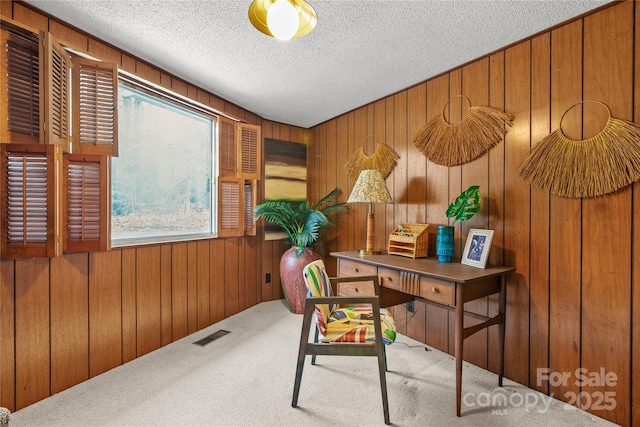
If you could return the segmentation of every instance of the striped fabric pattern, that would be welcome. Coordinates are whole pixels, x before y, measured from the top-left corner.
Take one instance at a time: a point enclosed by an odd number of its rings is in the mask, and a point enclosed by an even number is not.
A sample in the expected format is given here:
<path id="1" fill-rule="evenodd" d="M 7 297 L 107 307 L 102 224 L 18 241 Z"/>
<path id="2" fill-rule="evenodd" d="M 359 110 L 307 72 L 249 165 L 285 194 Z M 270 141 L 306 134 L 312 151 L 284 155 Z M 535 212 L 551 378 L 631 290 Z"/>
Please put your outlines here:
<path id="1" fill-rule="evenodd" d="M 335 305 L 318 304 L 315 309 L 321 342 L 354 342 L 363 343 L 369 341 L 375 341 L 375 331 L 373 314 L 371 306 L 366 306 L 339 308 Z M 304 267 L 303 273 L 309 296 L 313 297 L 328 296 L 332 295 L 330 280 L 322 260 L 317 260 Z M 384 308 L 380 308 L 380 318 L 383 344 L 392 344 L 396 338 L 396 327 L 395 322 L 390 312 Z"/>
<path id="2" fill-rule="evenodd" d="M 303 272 L 305 283 L 307 287 L 309 296 L 316 297 L 332 296 L 333 294 L 329 277 L 326 271 L 325 266 L 322 260 L 317 260 L 304 267 Z M 333 304 L 329 305 L 325 304 L 317 304 L 315 308 L 318 328 L 321 336 L 325 336 L 327 332 L 327 325 L 329 318 L 335 307 Z"/>

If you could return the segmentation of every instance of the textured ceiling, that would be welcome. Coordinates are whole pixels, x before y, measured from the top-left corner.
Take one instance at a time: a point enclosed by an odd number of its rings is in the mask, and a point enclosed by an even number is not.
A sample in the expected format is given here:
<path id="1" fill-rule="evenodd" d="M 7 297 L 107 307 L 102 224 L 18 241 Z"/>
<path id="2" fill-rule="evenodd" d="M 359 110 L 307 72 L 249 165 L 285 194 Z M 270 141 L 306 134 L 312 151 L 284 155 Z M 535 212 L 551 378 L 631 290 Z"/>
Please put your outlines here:
<path id="1" fill-rule="evenodd" d="M 375 100 L 396 92 L 607 3 L 609 0 L 437 0 L 408 1 L 404 0 L 344 1 L 308 0 L 318 14 L 318 25 L 312 33 L 302 38 L 284 42 L 265 36 L 250 25 L 247 15 L 250 0 L 26 0 L 31 4 L 134 55 L 238 105 L 266 119 L 308 128 Z"/>

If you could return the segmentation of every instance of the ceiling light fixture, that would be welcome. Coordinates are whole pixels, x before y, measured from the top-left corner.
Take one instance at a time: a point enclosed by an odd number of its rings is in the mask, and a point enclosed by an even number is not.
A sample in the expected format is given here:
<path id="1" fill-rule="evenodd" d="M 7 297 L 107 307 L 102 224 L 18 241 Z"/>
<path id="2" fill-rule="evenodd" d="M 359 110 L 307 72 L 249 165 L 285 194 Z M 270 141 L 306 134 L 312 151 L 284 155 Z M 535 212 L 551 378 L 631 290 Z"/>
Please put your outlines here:
<path id="1" fill-rule="evenodd" d="M 248 11 L 249 19 L 253 26 L 261 32 L 269 36 L 282 40 L 287 40 L 300 37 L 310 33 L 315 27 L 317 23 L 317 16 L 313 8 L 305 0 L 254 0 L 251 4 Z"/>

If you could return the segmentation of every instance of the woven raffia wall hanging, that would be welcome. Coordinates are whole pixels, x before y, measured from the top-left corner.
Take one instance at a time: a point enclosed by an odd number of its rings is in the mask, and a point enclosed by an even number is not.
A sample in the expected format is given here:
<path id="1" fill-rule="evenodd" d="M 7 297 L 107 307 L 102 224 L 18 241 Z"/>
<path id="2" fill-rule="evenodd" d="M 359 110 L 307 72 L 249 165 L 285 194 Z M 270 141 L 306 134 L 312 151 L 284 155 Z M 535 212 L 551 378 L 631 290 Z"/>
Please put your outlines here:
<path id="1" fill-rule="evenodd" d="M 415 145 L 425 156 L 429 160 L 437 164 L 447 166 L 454 166 L 469 162 L 477 158 L 500 142 L 506 132 L 506 126 L 512 126 L 514 116 L 490 107 L 472 106 L 469 98 L 463 95 L 458 95 L 451 98 L 444 107 L 442 114 L 432 119 L 412 136 Z M 470 104 L 467 113 L 460 123 L 454 124 L 449 123 L 445 117 L 445 111 L 451 100 L 457 97 L 465 98 Z"/>
<path id="2" fill-rule="evenodd" d="M 581 101 L 568 108 L 561 118 L 559 128 L 539 142 L 533 147 L 518 169 L 519 176 L 531 185 L 557 196 L 572 198 L 584 198 L 600 196 L 614 192 L 621 188 L 640 180 L 640 127 L 623 120 L 612 118 L 609 108 L 601 101 Z M 562 120 L 570 109 L 586 102 L 594 102 L 605 107 L 609 116 L 604 128 L 594 137 L 584 140 L 573 140 L 566 137 L 562 130 Z"/>
<path id="3" fill-rule="evenodd" d="M 385 144 L 381 144 L 374 135 L 370 135 L 365 138 L 363 146 L 356 150 L 347 160 L 345 167 L 349 178 L 354 181 L 358 180 L 359 175 L 362 170 L 373 169 L 380 171 L 384 178 L 386 179 L 395 167 L 400 156 L 391 148 Z M 375 137 L 375 148 L 373 154 L 367 155 L 364 150 L 364 146 L 370 137 Z"/>

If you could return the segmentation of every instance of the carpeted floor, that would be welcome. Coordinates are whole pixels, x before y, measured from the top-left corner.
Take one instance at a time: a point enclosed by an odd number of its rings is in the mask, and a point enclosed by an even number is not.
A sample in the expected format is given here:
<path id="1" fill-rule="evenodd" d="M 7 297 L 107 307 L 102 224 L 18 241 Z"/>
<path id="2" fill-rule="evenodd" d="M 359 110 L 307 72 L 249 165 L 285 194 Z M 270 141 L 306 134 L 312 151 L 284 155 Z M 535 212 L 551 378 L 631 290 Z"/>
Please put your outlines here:
<path id="1" fill-rule="evenodd" d="M 297 409 L 291 407 L 291 401 L 302 316 L 290 313 L 280 300 L 258 305 L 151 353 L 12 414 L 10 427 L 37 426 L 319 426 L 384 425 L 376 358 L 320 356 L 315 367 L 307 357 Z M 397 342 L 387 348 L 390 419 L 393 425 L 424 426 L 608 426 L 613 424 L 508 380 L 503 388 L 498 388 L 496 374 L 465 363 L 463 370 L 463 401 L 462 418 L 455 417 L 455 362 L 452 356 L 435 350 L 425 351 L 424 345 L 401 335 Z M 231 332 L 202 347 L 193 343 L 219 330 Z"/>

